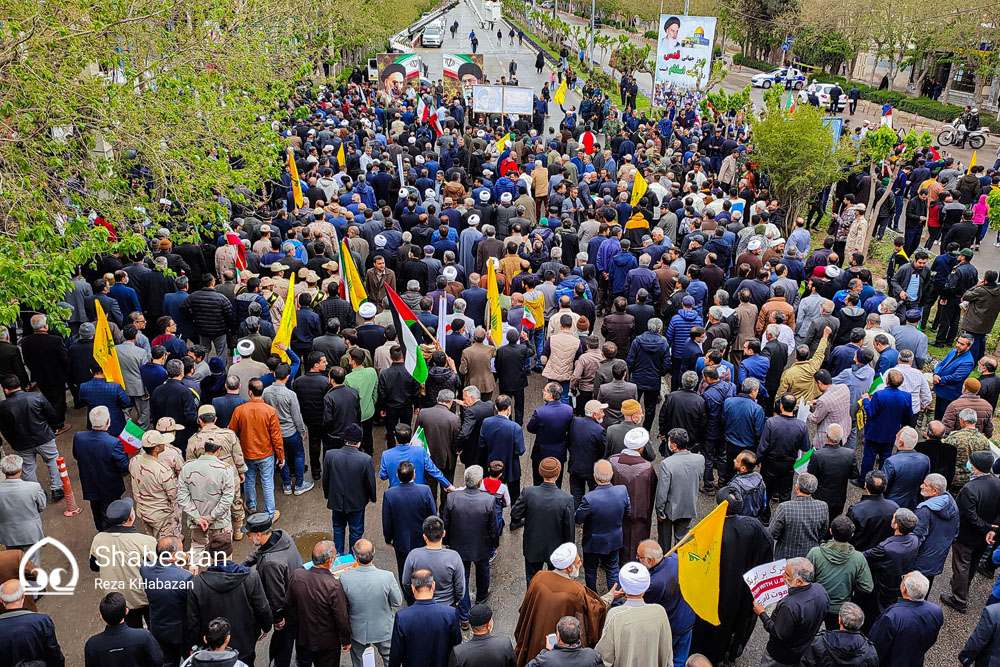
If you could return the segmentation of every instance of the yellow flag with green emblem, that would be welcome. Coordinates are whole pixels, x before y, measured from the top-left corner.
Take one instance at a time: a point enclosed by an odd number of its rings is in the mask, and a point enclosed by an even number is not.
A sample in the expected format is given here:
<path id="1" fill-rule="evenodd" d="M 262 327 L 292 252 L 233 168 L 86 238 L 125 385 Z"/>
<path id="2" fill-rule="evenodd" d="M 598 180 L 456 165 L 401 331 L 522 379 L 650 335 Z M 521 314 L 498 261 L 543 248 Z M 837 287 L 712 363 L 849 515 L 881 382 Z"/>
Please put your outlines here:
<path id="1" fill-rule="evenodd" d="M 718 609 L 719 601 L 721 550 L 722 536 L 728 502 L 724 501 L 693 528 L 689 531 L 687 539 L 676 549 L 678 556 L 678 576 L 682 596 L 700 618 L 714 625 L 720 625 Z"/>
<path id="2" fill-rule="evenodd" d="M 288 287 L 281 318 L 279 325 L 274 337 L 271 348 L 271 353 L 280 356 L 285 363 L 291 363 L 290 358 L 286 351 L 278 348 L 278 344 L 289 346 L 293 329 L 297 326 L 297 315 L 294 292 L 294 273 L 290 276 Z"/>

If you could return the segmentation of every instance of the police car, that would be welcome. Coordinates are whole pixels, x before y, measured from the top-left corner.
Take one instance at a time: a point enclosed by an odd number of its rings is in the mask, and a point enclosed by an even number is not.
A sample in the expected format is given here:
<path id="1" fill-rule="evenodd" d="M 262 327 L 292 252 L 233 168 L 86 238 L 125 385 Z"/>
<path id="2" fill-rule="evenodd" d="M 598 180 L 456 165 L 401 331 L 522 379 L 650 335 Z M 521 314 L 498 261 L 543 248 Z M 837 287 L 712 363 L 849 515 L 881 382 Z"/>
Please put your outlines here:
<path id="1" fill-rule="evenodd" d="M 751 77 L 751 86 L 767 89 L 779 83 L 784 84 L 786 88 L 792 88 L 796 90 L 800 90 L 804 88 L 806 84 L 806 77 L 799 69 L 792 67 L 780 67 L 766 73 L 760 73 Z"/>

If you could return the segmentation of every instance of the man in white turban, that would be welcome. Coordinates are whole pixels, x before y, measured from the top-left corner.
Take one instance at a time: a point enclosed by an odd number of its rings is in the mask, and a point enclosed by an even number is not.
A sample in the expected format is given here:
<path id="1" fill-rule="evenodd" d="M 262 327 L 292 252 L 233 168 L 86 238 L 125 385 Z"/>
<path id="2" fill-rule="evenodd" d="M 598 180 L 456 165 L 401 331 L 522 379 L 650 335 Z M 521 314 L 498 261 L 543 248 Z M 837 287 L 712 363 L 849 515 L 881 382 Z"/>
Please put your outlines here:
<path id="1" fill-rule="evenodd" d="M 568 542 L 559 546 L 551 555 L 549 559 L 555 569 L 550 571 L 540 571 L 533 577 L 522 602 L 515 631 L 517 664 L 522 667 L 546 647 L 546 638 L 564 615 L 581 619 L 580 640 L 583 646 L 593 647 L 599 639 L 607 610 L 616 595 L 620 595 L 620 591 L 615 587 L 602 598 L 575 579 L 579 574 L 582 567 L 582 560 L 574 543 Z"/>
<path id="2" fill-rule="evenodd" d="M 650 583 L 650 574 L 645 566 L 636 562 L 629 562 L 622 567 L 619 574 L 619 583 L 626 597 L 625 603 L 608 611 L 602 636 L 595 648 L 601 655 L 607 667 L 668 667 L 673 664 L 672 635 L 666 611 L 660 604 L 646 604 L 642 599 Z"/>

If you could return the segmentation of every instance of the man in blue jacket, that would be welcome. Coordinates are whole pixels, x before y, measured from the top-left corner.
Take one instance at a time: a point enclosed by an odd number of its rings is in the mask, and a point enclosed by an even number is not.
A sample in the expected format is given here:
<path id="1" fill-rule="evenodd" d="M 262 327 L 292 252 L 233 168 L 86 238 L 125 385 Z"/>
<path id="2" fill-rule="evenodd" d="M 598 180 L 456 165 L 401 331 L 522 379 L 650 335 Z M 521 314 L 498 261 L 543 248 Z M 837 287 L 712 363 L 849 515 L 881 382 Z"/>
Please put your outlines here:
<path id="1" fill-rule="evenodd" d="M 971 351 L 973 340 L 972 334 L 962 333 L 956 340 L 954 348 L 948 353 L 944 359 L 935 366 L 933 378 L 933 392 L 936 398 L 935 405 L 935 420 L 941 420 L 949 404 L 961 395 L 964 381 L 974 368 L 975 364 Z"/>
<path id="2" fill-rule="evenodd" d="M 900 588 L 902 599 L 891 606 L 874 624 L 869 635 L 878 653 L 880 667 L 914 667 L 923 665 L 926 652 L 935 644 L 944 619 L 941 607 L 925 600 L 930 587 L 927 578 L 919 572 L 914 571 L 904 575 Z"/>
<path id="3" fill-rule="evenodd" d="M 594 464 L 602 458 L 606 445 L 606 431 L 602 424 L 608 404 L 595 400 L 589 400 L 584 407 L 585 417 L 574 417 L 569 429 L 569 461 L 568 470 L 570 478 L 570 491 L 574 501 L 574 511 L 578 508 L 586 491 L 594 491 L 595 485 L 592 474 Z"/>
<path id="4" fill-rule="evenodd" d="M 538 470 L 538 465 L 544 457 L 554 457 L 562 464 L 566 463 L 567 455 L 569 430 L 574 417 L 573 408 L 569 405 L 561 402 L 562 388 L 558 383 L 550 382 L 543 388 L 543 404 L 534 411 L 526 427 L 528 432 L 536 435 L 531 455 L 533 485 L 537 486 L 543 482 Z M 561 487 L 562 481 L 561 472 L 555 485 Z"/>
<path id="5" fill-rule="evenodd" d="M 914 450 L 919 438 L 917 431 L 913 427 L 905 426 L 898 433 L 895 439 L 897 453 L 887 458 L 881 468 L 887 478 L 887 489 L 885 497 L 903 507 L 914 510 L 920 500 L 921 487 L 926 476 L 930 474 L 931 470 L 929 457 Z"/>
<path id="6" fill-rule="evenodd" d="M 682 667 L 687 660 L 690 649 L 692 631 L 695 619 L 695 613 L 681 595 L 678 576 L 678 555 L 672 554 L 667 558 L 663 558 L 663 551 L 656 540 L 643 540 L 638 546 L 638 562 L 647 567 L 650 577 L 649 586 L 643 596 L 643 600 L 648 604 L 660 604 L 667 613 L 672 635 L 673 663 L 675 667 Z"/>
<path id="7" fill-rule="evenodd" d="M 186 619 L 188 583 L 193 576 L 190 572 L 173 562 L 179 553 L 183 557 L 183 545 L 180 539 L 175 537 L 163 537 L 156 544 L 156 559 L 145 565 L 140 566 L 140 571 L 146 590 L 146 594 L 149 601 L 149 628 L 164 654 L 164 664 L 177 665 L 187 653 L 184 643 L 184 623 Z"/>
<path id="8" fill-rule="evenodd" d="M 498 460 L 504 463 L 503 481 L 507 484 L 512 506 L 520 495 L 521 471 L 520 456 L 525 453 L 524 434 L 520 426 L 511 420 L 512 400 L 508 395 L 499 395 L 494 403 L 495 415 L 484 419 L 480 430 L 479 448 L 487 453 L 486 460 L 490 462 Z"/>
<path id="9" fill-rule="evenodd" d="M 736 387 L 732 382 L 720 379 L 718 366 L 712 366 L 704 368 L 703 375 L 706 387 L 702 395 L 706 405 L 706 422 L 704 440 L 705 469 L 703 479 L 705 493 L 714 492 L 716 485 L 714 471 L 718 473 L 719 485 L 722 486 L 726 475 L 725 471 L 726 467 L 725 458 L 726 454 L 724 405 L 727 400 L 736 396 Z"/>
<path id="10" fill-rule="evenodd" d="M 620 296 L 626 296 L 627 284 L 627 278 L 630 271 L 639 265 L 634 255 L 630 252 L 631 242 L 627 239 L 621 239 L 620 244 L 621 248 L 619 252 L 611 258 L 607 271 L 612 298 Z"/>
<path id="11" fill-rule="evenodd" d="M 759 381 L 759 391 L 763 399 L 767 397 L 767 393 L 763 386 L 770 367 L 770 358 L 761 354 L 761 343 L 759 339 L 751 338 L 744 343 L 743 350 L 743 358 L 738 365 L 736 383 L 740 384 L 748 378 L 753 378 Z"/>
<path id="12" fill-rule="evenodd" d="M 619 563 L 619 553 L 623 545 L 623 519 L 631 514 L 631 505 L 627 489 L 623 486 L 612 486 L 613 470 L 610 462 L 603 459 L 594 464 L 594 478 L 598 486 L 584 496 L 575 516 L 576 523 L 583 525 L 583 558 L 586 586 L 592 590 L 597 591 L 597 574 L 599 566 L 605 571 L 607 588 L 612 588 L 618 583 Z"/>
<path id="13" fill-rule="evenodd" d="M 0 635 L 0 651 L 6 662 L 13 665 L 28 664 L 43 664 L 49 667 L 64 667 L 65 660 L 56 636 L 55 627 L 51 617 L 46 614 L 31 611 L 24 608 L 25 592 L 18 579 L 14 578 L 0 584 L 0 592 L 9 602 L 4 603 L 4 611 L 1 616 L 3 631 Z"/>
<path id="14" fill-rule="evenodd" d="M 690 332 L 694 328 L 703 326 L 703 322 L 699 311 L 695 309 L 695 298 L 689 295 L 682 298 L 680 310 L 672 316 L 666 330 L 665 338 L 670 347 L 671 379 L 671 391 L 677 391 L 680 386 L 680 380 L 684 358 L 684 351 L 687 343 L 691 338 Z"/>
<path id="15" fill-rule="evenodd" d="M 406 558 L 411 550 L 424 544 L 422 536 L 422 527 L 424 519 L 437 513 L 435 501 L 428 485 L 414 481 L 414 464 L 409 461 L 403 461 L 398 464 L 397 471 L 398 484 L 387 489 L 383 494 L 382 517 L 383 536 L 386 544 L 394 548 L 400 582 Z"/>
<path id="16" fill-rule="evenodd" d="M 84 647 L 84 667 L 158 667 L 162 665 L 163 655 L 157 642 L 148 630 L 131 628 L 125 624 L 126 604 L 124 596 L 118 592 L 110 592 L 100 602 L 100 615 L 106 624 L 105 630 L 89 638 Z"/>
<path id="17" fill-rule="evenodd" d="M 956 501 L 947 491 L 947 479 L 942 475 L 934 473 L 926 476 L 920 488 L 920 494 L 923 499 L 917 507 L 915 513 L 918 519 L 918 524 L 914 532 L 920 542 L 917 559 L 913 567 L 926 576 L 932 586 L 934 577 L 942 573 L 950 548 L 958 533 L 959 521 L 959 511 Z"/>
<path id="18" fill-rule="evenodd" d="M 752 376 L 742 380 L 740 393 L 734 397 L 726 399 L 723 408 L 726 444 L 726 468 L 724 472 L 726 482 L 735 475 L 735 457 L 745 449 L 755 451 L 763 433 L 766 421 L 763 409 L 757 402 L 758 395 L 761 389 L 761 382 Z"/>
<path id="19" fill-rule="evenodd" d="M 877 458 L 881 467 L 891 453 L 893 444 L 901 428 L 910 424 L 913 418 L 911 393 L 899 389 L 904 378 L 898 370 L 891 370 L 887 377 L 888 385 L 871 395 L 866 392 L 861 395 L 862 405 L 865 412 L 865 439 L 860 474 L 861 480 L 872 469 Z"/>
<path id="20" fill-rule="evenodd" d="M 418 484 L 424 484 L 425 475 L 431 476 L 448 491 L 452 490 L 453 486 L 433 462 L 427 449 L 420 442 L 412 443 L 412 431 L 409 425 L 401 423 L 396 425 L 393 433 L 396 445 L 382 453 L 379 474 L 379 479 L 390 481 L 390 487 L 398 486 L 401 482 L 397 476 L 398 465 L 404 461 L 412 463 L 415 469 L 414 478 Z"/>
<path id="21" fill-rule="evenodd" d="M 453 648 L 462 643 L 462 634 L 456 608 L 435 602 L 434 597 L 435 582 L 430 570 L 420 569 L 411 574 L 410 583 L 415 601 L 412 605 L 399 611 L 396 616 L 391 639 L 389 667 L 425 667 L 429 665 L 447 665 Z"/>
<path id="22" fill-rule="evenodd" d="M 108 432 L 110 420 L 107 407 L 99 406 L 92 409 L 89 414 L 90 430 L 75 433 L 73 441 L 73 455 L 78 465 L 84 500 L 89 500 L 97 532 L 103 531 L 108 526 L 105 515 L 109 505 L 123 496 L 125 492 L 125 485 L 123 479 L 128 473 L 129 458 L 125 453 L 121 442 Z"/>
<path id="23" fill-rule="evenodd" d="M 649 430 L 653 423 L 657 406 L 661 393 L 661 379 L 669 369 L 668 362 L 668 344 L 661 334 L 663 321 L 658 318 L 651 318 L 647 323 L 647 330 L 632 341 L 626 360 L 631 373 L 631 380 L 636 386 L 644 404 L 644 414 L 643 427 Z"/>

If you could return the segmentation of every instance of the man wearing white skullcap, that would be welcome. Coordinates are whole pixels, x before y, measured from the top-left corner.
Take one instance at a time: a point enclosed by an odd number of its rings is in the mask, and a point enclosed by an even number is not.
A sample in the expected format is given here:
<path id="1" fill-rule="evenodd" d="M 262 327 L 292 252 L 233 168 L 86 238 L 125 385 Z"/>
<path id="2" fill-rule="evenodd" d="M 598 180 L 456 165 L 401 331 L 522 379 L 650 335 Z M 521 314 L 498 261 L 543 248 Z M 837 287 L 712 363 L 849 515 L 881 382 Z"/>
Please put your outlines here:
<path id="1" fill-rule="evenodd" d="M 625 667 L 670 666 L 673 662 L 672 635 L 666 611 L 660 604 L 646 604 L 642 598 L 650 583 L 650 574 L 644 565 L 636 562 L 629 562 L 620 569 L 619 579 L 626 598 L 624 604 L 609 610 L 601 639 L 595 647 L 602 657 L 606 666 Z"/>
<path id="2" fill-rule="evenodd" d="M 575 579 L 580 573 L 582 562 L 575 543 L 567 542 L 556 548 L 549 558 L 554 570 L 539 572 L 533 577 L 521 604 L 515 632 L 517 665 L 525 665 L 546 647 L 546 638 L 555 628 L 561 617 L 572 616 L 581 620 L 580 641 L 583 646 L 593 647 L 600 637 L 607 609 L 616 595 L 622 595 L 616 587 L 602 597 Z"/>
<path id="3" fill-rule="evenodd" d="M 627 490 L 632 511 L 623 520 L 623 545 L 619 555 L 619 562 L 626 562 L 635 558 L 639 543 L 651 536 L 652 509 L 656 494 L 657 477 L 653 464 L 640 454 L 649 441 L 649 433 L 643 427 L 634 427 L 625 434 L 625 450 L 609 457 L 613 473 L 612 483 L 623 487 Z"/>

